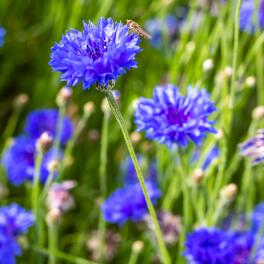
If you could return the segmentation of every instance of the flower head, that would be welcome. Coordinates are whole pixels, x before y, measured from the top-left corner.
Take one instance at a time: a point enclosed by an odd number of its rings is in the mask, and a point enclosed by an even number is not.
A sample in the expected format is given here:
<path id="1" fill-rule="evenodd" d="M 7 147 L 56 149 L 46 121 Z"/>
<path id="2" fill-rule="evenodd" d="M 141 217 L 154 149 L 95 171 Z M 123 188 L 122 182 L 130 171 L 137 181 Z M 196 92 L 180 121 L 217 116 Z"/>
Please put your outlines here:
<path id="1" fill-rule="evenodd" d="M 36 110 L 31 112 L 28 116 L 26 120 L 25 128 L 24 129 L 26 134 L 31 138 L 36 140 L 40 137 L 42 133 L 46 132 L 51 136 L 54 138 L 56 137 L 57 121 L 58 123 L 59 114 L 58 110 L 54 109 L 42 109 L 40 110 Z M 71 137 L 73 132 L 74 127 L 72 123 L 68 117 L 64 117 L 61 132 L 61 139 L 60 137 L 61 144 L 65 145 Z"/>
<path id="2" fill-rule="evenodd" d="M 228 263 L 233 264 L 242 264 L 247 262 L 252 245 L 252 239 L 246 234 L 240 234 L 231 232 L 227 232 L 219 229 L 213 228 L 201 228 L 194 231 L 188 235 L 185 245 L 186 249 L 184 255 L 190 264 L 200 264 L 211 263 L 224 264 Z"/>
<path id="3" fill-rule="evenodd" d="M 102 206 L 101 209 L 104 215 L 104 219 L 108 222 L 113 223 L 124 224 L 128 220 L 135 222 L 142 220 L 147 212 L 147 207 L 144 196 L 139 183 L 135 183 L 137 184 L 128 185 L 122 188 L 118 189 L 113 193 L 109 196 Z M 146 182 L 147 191 L 152 202 L 154 204 L 156 203 L 161 194 L 160 190 L 151 182 Z"/>
<path id="4" fill-rule="evenodd" d="M 94 84 L 107 87 L 109 81 L 114 81 L 128 70 L 137 66 L 135 59 L 136 54 L 141 50 L 139 46 L 140 39 L 138 35 L 130 32 L 128 27 L 120 22 L 118 24 L 111 19 L 100 18 L 96 27 L 91 21 L 87 24 L 83 22 L 84 29 L 82 32 L 75 30 L 71 30 L 63 36 L 61 41 L 53 46 L 51 54 L 51 59 L 49 64 L 54 70 L 62 73 L 61 80 L 67 82 L 67 86 L 74 86 L 81 82 L 84 89 L 88 88 Z"/>
<path id="5" fill-rule="evenodd" d="M 34 221 L 34 217 L 32 213 L 27 211 L 19 205 L 15 204 L 10 204 L 12 205 L 1 207 L 0 210 L 0 264 L 16 264 L 15 257 L 22 254 L 21 249 L 17 241 L 17 236 L 26 233 L 29 227 L 33 225 Z"/>
<path id="6" fill-rule="evenodd" d="M 0 27 L 0 47 L 3 46 L 4 42 L 4 38 L 6 33 L 5 29 L 2 27 Z"/>
<path id="7" fill-rule="evenodd" d="M 156 140 L 161 143 L 167 144 L 169 147 L 175 144 L 182 146 L 186 146 L 190 140 L 197 144 L 201 143 L 207 132 L 213 133 L 217 132 L 212 126 L 214 122 L 208 120 L 209 115 L 216 110 L 214 104 L 210 101 L 209 94 L 204 90 L 199 90 L 189 87 L 186 96 L 182 96 L 176 87 L 171 84 L 163 86 L 157 86 L 154 91 L 153 99 L 142 98 L 139 100 L 135 114 L 135 122 L 138 128 L 138 131 L 146 131 L 146 135 L 148 138 Z"/>
<path id="8" fill-rule="evenodd" d="M 252 160 L 252 164 L 255 165 L 256 165 L 263 162 L 264 160 L 264 129 L 260 129 L 259 131 L 258 129 L 256 136 L 250 139 L 239 145 L 240 153 L 240 155 L 246 157 L 250 157 Z"/>
<path id="9" fill-rule="evenodd" d="M 27 181 L 33 181 L 35 163 L 36 149 L 36 144 L 35 140 L 21 136 L 14 139 L 14 141 L 4 154 L 2 162 L 5 169 L 7 173 L 8 178 L 11 183 L 18 186 Z M 48 153 L 45 154 L 41 168 L 40 181 L 44 183 L 49 175 L 48 166 L 49 162 L 54 159 L 55 154 L 52 148 Z"/>
<path id="10" fill-rule="evenodd" d="M 256 5 L 256 1 L 252 0 L 243 0 L 243 1 L 240 12 L 240 29 L 243 31 L 251 33 L 255 32 L 257 28 L 264 29 L 264 0 L 261 0 L 259 3 L 258 10 Z"/>

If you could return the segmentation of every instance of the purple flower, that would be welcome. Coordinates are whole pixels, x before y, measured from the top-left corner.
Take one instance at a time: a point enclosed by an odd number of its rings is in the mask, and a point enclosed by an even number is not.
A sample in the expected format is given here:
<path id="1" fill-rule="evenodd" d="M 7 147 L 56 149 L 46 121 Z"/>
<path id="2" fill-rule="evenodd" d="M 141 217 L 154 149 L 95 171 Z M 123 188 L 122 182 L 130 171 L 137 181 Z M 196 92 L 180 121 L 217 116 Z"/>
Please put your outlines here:
<path id="1" fill-rule="evenodd" d="M 0 47 L 3 46 L 4 42 L 4 38 L 6 33 L 5 29 L 2 27 L 0 27 Z"/>
<path id="2" fill-rule="evenodd" d="M 139 46 L 140 39 L 138 35 L 134 33 L 131 33 L 128 27 L 120 22 L 118 24 L 111 19 L 100 18 L 96 27 L 91 21 L 87 24 L 83 22 L 84 29 L 82 32 L 75 30 L 71 30 L 63 36 L 61 41 L 53 46 L 49 65 L 52 67 L 53 71 L 58 71 L 62 73 L 61 80 L 67 82 L 67 86 L 74 86 L 79 83 L 83 83 L 83 89 L 87 89 L 94 84 L 107 87 L 109 81 L 114 81 L 133 67 L 137 66 L 135 59 L 136 54 L 141 50 Z"/>
<path id="3" fill-rule="evenodd" d="M 22 254 L 21 249 L 17 241 L 18 236 L 27 232 L 29 227 L 33 225 L 34 221 L 34 217 L 32 213 L 27 211 L 19 205 L 15 204 L 10 204 L 12 205 L 1 207 L 0 210 L 0 264 L 16 264 L 15 257 Z"/>
<path id="4" fill-rule="evenodd" d="M 240 155 L 246 157 L 250 157 L 252 160 L 252 164 L 255 165 L 256 165 L 263 162 L 264 160 L 264 129 L 260 129 L 259 131 L 258 129 L 256 136 L 255 136 L 239 145 L 240 153 Z"/>
<path id="5" fill-rule="evenodd" d="M 118 189 L 109 196 L 104 203 L 101 208 L 105 221 L 112 223 L 124 224 L 128 220 L 135 222 L 142 220 L 147 212 L 147 207 L 144 196 L 139 183 L 135 183 L 137 184 L 128 185 L 122 188 Z M 160 190 L 156 186 L 156 185 L 150 182 L 146 182 L 146 185 L 149 196 L 153 204 L 156 203 L 161 194 Z"/>
<path id="6" fill-rule="evenodd" d="M 190 264 L 212 264 L 210 263 L 225 264 L 227 263 L 232 264 L 242 264 L 247 263 L 253 242 L 252 237 L 245 233 L 240 233 L 228 232 L 215 228 L 201 228 L 194 231 L 188 235 L 185 244 L 186 249 L 184 255 Z"/>
<path id="7" fill-rule="evenodd" d="M 26 122 L 24 130 L 27 135 L 31 138 L 37 140 L 43 132 L 48 132 L 48 134 L 54 138 L 56 137 L 56 132 L 59 115 L 59 114 L 58 110 L 54 109 L 43 109 L 39 110 L 36 110 L 31 112 L 28 116 L 26 120 Z M 62 127 L 60 140 L 62 145 L 64 145 L 69 141 L 72 136 L 74 128 L 74 127 L 72 123 L 68 117 L 64 117 Z"/>
<path id="8" fill-rule="evenodd" d="M 2 163 L 7 173 L 8 178 L 10 183 L 18 186 L 27 181 L 33 181 L 35 163 L 36 149 L 36 144 L 35 140 L 21 136 L 14 139 L 14 141 L 4 154 L 3 158 Z M 43 184 L 47 178 L 49 173 L 47 168 L 50 161 L 54 159 L 55 153 L 51 150 L 45 154 L 41 168 L 40 180 Z"/>
<path id="9" fill-rule="evenodd" d="M 240 29 L 243 31 L 250 33 L 254 33 L 258 26 L 260 29 L 264 29 L 264 0 L 261 0 L 259 4 L 259 9 L 256 9 L 256 1 L 254 0 L 243 0 L 243 1 L 240 12 Z"/>
<path id="10" fill-rule="evenodd" d="M 258 231 L 262 228 L 264 228 L 264 203 L 262 202 L 256 206 L 251 214 L 251 229 L 254 233 L 258 233 Z"/>
<path id="11" fill-rule="evenodd" d="M 179 93 L 178 88 L 170 84 L 163 86 L 157 86 L 154 90 L 153 99 L 141 98 L 139 101 L 135 114 L 135 122 L 138 128 L 138 131 L 146 131 L 146 137 L 157 141 L 161 143 L 166 144 L 170 147 L 177 143 L 180 146 L 186 146 L 190 140 L 197 144 L 201 143 L 207 132 L 214 133 L 217 131 L 211 126 L 215 123 L 212 121 L 208 121 L 208 116 L 217 109 L 216 108 L 211 100 L 210 102 L 209 94 L 204 90 L 197 90 L 199 89 L 189 87 L 186 96 L 183 96 Z"/>

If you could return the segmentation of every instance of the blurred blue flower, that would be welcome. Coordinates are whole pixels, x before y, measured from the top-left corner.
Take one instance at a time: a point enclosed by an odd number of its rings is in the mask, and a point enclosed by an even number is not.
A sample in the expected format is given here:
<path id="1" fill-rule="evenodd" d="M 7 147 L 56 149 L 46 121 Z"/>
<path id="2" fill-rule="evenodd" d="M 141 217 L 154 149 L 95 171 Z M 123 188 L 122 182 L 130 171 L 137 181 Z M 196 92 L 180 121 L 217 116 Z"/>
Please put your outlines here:
<path id="1" fill-rule="evenodd" d="M 254 233 L 258 233 L 261 228 L 264 228 L 264 202 L 263 202 L 259 204 L 254 208 L 254 209 L 251 214 L 250 218 L 251 222 L 251 229 L 253 232 Z"/>
<path id="2" fill-rule="evenodd" d="M 34 221 L 34 217 L 32 213 L 26 210 L 20 206 L 16 204 L 10 204 L 12 205 L 1 207 L 0 210 L 0 264 L 16 264 L 15 257 L 22 254 L 21 249 L 19 244 L 17 241 L 18 236 L 27 232 L 29 227 L 33 225 Z"/>
<path id="3" fill-rule="evenodd" d="M 122 188 L 118 189 L 114 192 L 106 199 L 101 208 L 105 221 L 112 223 L 124 224 L 128 220 L 135 222 L 142 220 L 147 212 L 147 207 L 144 196 L 139 183 L 128 185 Z M 161 194 L 160 190 L 158 189 L 156 185 L 150 182 L 146 181 L 147 191 L 151 200 L 154 205 L 157 201 Z"/>
<path id="4" fill-rule="evenodd" d="M 180 146 L 186 146 L 190 140 L 197 144 L 201 143 L 207 132 L 214 133 L 217 131 L 211 126 L 215 123 L 212 121 L 208 121 L 208 116 L 216 110 L 214 103 L 210 99 L 209 94 L 204 90 L 199 90 L 195 88 L 189 87 L 186 96 L 183 96 L 179 93 L 178 88 L 170 84 L 163 86 L 157 86 L 154 91 L 153 99 L 141 98 L 138 103 L 135 114 L 135 122 L 138 128 L 138 131 L 146 131 L 146 137 L 168 145 L 170 147 L 177 143 Z"/>
<path id="5" fill-rule="evenodd" d="M 138 180 L 137 175 L 135 170 L 134 165 L 131 158 L 129 157 L 127 157 L 125 161 L 124 163 L 123 161 L 121 168 L 123 172 L 124 178 L 124 185 L 128 185 L 133 184 L 138 182 Z M 150 181 L 153 183 L 157 183 L 157 172 L 156 167 L 154 162 L 150 162 L 148 165 L 147 162 L 142 155 L 137 155 L 137 159 L 142 169 L 145 173 L 144 172 L 145 179 Z M 148 168 L 144 168 L 147 166 L 148 166 Z"/>
<path id="6" fill-rule="evenodd" d="M 189 264 L 209 264 L 213 263 L 222 264 L 238 264 L 247 263 L 253 242 L 252 237 L 247 233 L 243 233 L 227 232 L 220 229 L 214 228 L 200 228 L 187 235 L 187 238 L 185 244 L 186 249 L 184 254 Z"/>
<path id="7" fill-rule="evenodd" d="M 72 30 L 65 34 L 60 42 L 55 44 L 51 50 L 51 59 L 49 64 L 53 69 L 53 71 L 58 71 L 62 73 L 61 80 L 67 82 L 67 86 L 74 86 L 79 83 L 83 83 L 83 89 L 88 88 L 94 84 L 107 87 L 109 81 L 114 81 L 128 70 L 137 66 L 135 59 L 136 54 L 142 49 L 139 47 L 140 39 L 137 34 L 130 32 L 129 28 L 121 23 L 122 22 L 117 23 L 110 19 L 100 18 L 96 27 L 91 21 L 87 24 L 83 22 L 84 29 L 83 32 Z"/>
<path id="8" fill-rule="evenodd" d="M 256 136 L 255 136 L 244 142 L 239 145 L 240 153 L 240 155 L 246 157 L 250 157 L 252 160 L 252 164 L 255 165 L 260 164 L 258 163 L 263 163 L 264 159 L 264 129 L 259 129 L 257 132 Z"/>
<path id="9" fill-rule="evenodd" d="M 181 22 L 176 16 L 172 15 L 167 15 L 164 19 L 154 18 L 150 19 L 145 23 L 145 27 L 147 31 L 151 36 L 150 42 L 153 46 L 157 48 L 163 46 L 164 36 L 168 37 L 169 42 L 171 42 L 176 39 L 176 35 L 181 25 Z"/>
<path id="10" fill-rule="evenodd" d="M 4 206 L 0 208 L 0 227 L 2 231 L 5 230 L 7 234 L 8 234 L 15 237 L 22 234 L 26 233 L 29 227 L 33 225 L 34 221 L 34 217 L 32 213 L 27 211 L 22 207 L 19 205 L 14 203 L 8 206 Z"/>
<path id="11" fill-rule="evenodd" d="M 42 109 L 40 110 L 36 110 L 31 112 L 28 116 L 26 120 L 26 122 L 24 130 L 27 135 L 31 138 L 36 140 L 40 137 L 42 133 L 46 132 L 55 139 L 56 134 L 57 124 L 59 116 L 59 114 L 58 110 L 54 109 Z M 72 136 L 74 128 L 73 124 L 68 117 L 64 117 L 63 122 L 61 133 L 61 136 L 60 140 L 62 145 L 64 145 L 69 141 Z"/>
<path id="12" fill-rule="evenodd" d="M 243 31 L 250 33 L 254 33 L 259 26 L 260 29 L 264 29 L 264 0 L 261 0 L 259 4 L 259 8 L 257 11 L 256 1 L 254 0 L 243 0 L 243 1 L 240 12 L 240 29 Z"/>
<path id="13" fill-rule="evenodd" d="M 8 178 L 11 184 L 18 186 L 27 181 L 33 181 L 35 163 L 36 147 L 35 140 L 21 136 L 14 139 L 14 141 L 4 154 L 3 157 L 2 163 L 7 173 Z M 45 154 L 42 165 L 41 169 L 40 180 L 43 184 L 47 178 L 49 173 L 47 168 L 49 163 L 55 156 L 54 150 L 50 150 L 49 152 Z"/>
<path id="14" fill-rule="evenodd" d="M 0 27 L 0 47 L 3 46 L 4 42 L 4 38 L 6 33 L 5 29 L 2 27 Z"/>

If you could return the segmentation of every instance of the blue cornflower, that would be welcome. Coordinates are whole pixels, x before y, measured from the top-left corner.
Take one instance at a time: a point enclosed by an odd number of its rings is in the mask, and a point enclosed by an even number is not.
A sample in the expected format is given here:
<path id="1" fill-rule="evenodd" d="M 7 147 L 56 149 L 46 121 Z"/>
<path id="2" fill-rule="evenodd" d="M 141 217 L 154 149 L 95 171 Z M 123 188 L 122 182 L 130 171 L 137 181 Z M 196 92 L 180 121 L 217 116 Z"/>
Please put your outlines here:
<path id="1" fill-rule="evenodd" d="M 147 212 L 147 207 L 144 196 L 139 183 L 128 185 L 122 188 L 118 189 L 109 196 L 103 204 L 101 208 L 105 221 L 112 223 L 124 224 L 128 220 L 135 222 L 142 220 Z M 146 183 L 147 191 L 152 202 L 154 204 L 156 203 L 161 194 L 160 190 L 158 189 L 156 185 L 152 183 L 147 181 Z"/>
<path id="2" fill-rule="evenodd" d="M 182 96 L 176 87 L 171 84 L 168 84 L 164 86 L 157 86 L 154 90 L 153 99 L 141 98 L 138 103 L 135 114 L 135 122 L 138 128 L 138 131 L 146 131 L 146 137 L 168 145 L 170 147 L 175 144 L 182 146 L 186 146 L 190 140 L 197 144 L 201 143 L 207 132 L 214 133 L 217 131 L 211 126 L 215 123 L 212 121 L 208 121 L 208 116 L 216 110 L 214 103 L 210 101 L 209 94 L 204 90 L 199 90 L 195 88 L 189 87 L 186 96 Z"/>
<path id="3" fill-rule="evenodd" d="M 58 110 L 54 109 L 42 109 L 40 110 L 36 110 L 31 112 L 28 116 L 26 120 L 26 122 L 24 130 L 27 135 L 31 138 L 36 140 L 40 137 L 42 133 L 46 132 L 55 139 L 59 114 Z M 62 145 L 65 145 L 69 140 L 72 136 L 74 127 L 73 124 L 68 117 L 64 117 L 61 132 L 61 136 L 60 140 Z"/>
<path id="4" fill-rule="evenodd" d="M 18 186 L 27 181 L 33 181 L 35 163 L 36 149 L 36 141 L 30 138 L 28 138 L 21 136 L 14 139 L 14 141 L 4 154 L 3 158 L 2 163 L 7 173 L 8 178 L 11 184 Z M 41 168 L 40 180 L 43 184 L 45 182 L 49 174 L 48 167 L 49 162 L 55 158 L 55 151 L 51 150 L 45 154 Z"/>
<path id="5" fill-rule="evenodd" d="M 131 158 L 129 157 L 127 157 L 125 161 L 122 165 L 122 167 L 124 178 L 124 184 L 127 185 L 133 184 L 138 182 L 138 180 L 137 175 L 135 170 L 134 165 Z M 152 182 L 153 183 L 157 183 L 157 172 L 156 167 L 154 162 L 150 162 L 148 165 L 147 162 L 142 155 L 137 155 L 137 159 L 140 165 L 143 169 L 146 180 L 148 180 Z M 148 168 L 145 167 L 149 166 L 148 167 Z"/>
<path id="6" fill-rule="evenodd" d="M 96 27 L 91 21 L 87 24 L 83 22 L 84 29 L 82 32 L 75 30 L 71 30 L 63 36 L 61 42 L 55 44 L 51 50 L 51 59 L 49 64 L 53 69 L 53 71 L 58 71 L 62 73 L 61 80 L 67 82 L 67 86 L 74 86 L 79 83 L 83 83 L 83 89 L 88 88 L 94 84 L 107 87 L 109 81 L 114 81 L 128 70 L 137 66 L 135 59 L 136 54 L 142 49 L 139 47 L 140 39 L 137 34 L 130 32 L 129 28 L 121 23 L 122 22 L 117 23 L 110 19 L 100 18 Z"/>
<path id="7" fill-rule="evenodd" d="M 256 31 L 257 27 L 261 28 L 259 29 L 264 29 L 264 0 L 261 0 L 259 4 L 259 8 L 257 11 L 256 6 L 256 1 L 254 0 L 243 0 L 243 1 L 240 12 L 240 29 L 245 32 L 252 33 Z"/>
<path id="8" fill-rule="evenodd" d="M 250 157 L 252 160 L 252 164 L 255 165 L 260 164 L 258 163 L 263 163 L 264 159 L 264 129 L 259 129 L 257 132 L 256 136 L 253 137 L 239 145 L 240 153 L 240 155 L 246 157 Z"/>
<path id="9" fill-rule="evenodd" d="M 34 217 L 32 213 L 26 210 L 20 206 L 14 203 L 8 206 L 1 207 L 0 210 L 0 264 L 16 264 L 15 257 L 22 254 L 20 246 L 17 241 L 18 236 L 27 232 L 29 227 L 33 225 L 34 221 Z"/>
<path id="10" fill-rule="evenodd" d="M 200 228 L 187 235 L 187 238 L 185 244 L 186 249 L 184 255 L 188 261 L 189 264 L 209 264 L 213 263 L 222 264 L 238 264 L 247 263 L 247 262 L 253 242 L 251 238 L 248 234 L 229 232 L 224 231 L 220 229 L 214 228 Z"/>
<path id="11" fill-rule="evenodd" d="M 6 32 L 4 28 L 0 27 L 0 47 L 3 46 L 4 42 L 4 39 Z"/>

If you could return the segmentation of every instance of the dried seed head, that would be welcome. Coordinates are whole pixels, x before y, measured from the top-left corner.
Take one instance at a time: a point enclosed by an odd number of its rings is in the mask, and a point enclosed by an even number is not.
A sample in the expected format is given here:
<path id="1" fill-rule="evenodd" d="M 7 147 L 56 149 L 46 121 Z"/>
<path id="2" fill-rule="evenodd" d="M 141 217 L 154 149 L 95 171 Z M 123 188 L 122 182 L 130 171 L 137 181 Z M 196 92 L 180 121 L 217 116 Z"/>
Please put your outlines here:
<path id="1" fill-rule="evenodd" d="M 251 88 L 255 86 L 256 84 L 256 78 L 253 76 L 249 76 L 245 79 L 247 80 L 245 81 L 247 86 Z"/>
<path id="2" fill-rule="evenodd" d="M 252 118 L 255 120 L 260 120 L 264 118 L 264 106 L 259 106 L 255 108 L 252 112 Z"/>
<path id="3" fill-rule="evenodd" d="M 13 105 L 15 109 L 20 109 L 24 107 L 28 102 L 29 98 L 27 94 L 23 93 L 21 94 L 20 94 L 16 97 L 15 98 L 13 102 Z"/>
<path id="4" fill-rule="evenodd" d="M 88 115 L 92 114 L 95 110 L 95 104 L 91 101 L 90 101 L 86 103 L 85 104 L 83 108 L 84 113 Z"/>
<path id="5" fill-rule="evenodd" d="M 132 250 L 136 253 L 138 254 L 142 251 L 144 247 L 144 243 L 142 241 L 138 240 L 139 241 L 135 241 L 132 246 Z"/>
<path id="6" fill-rule="evenodd" d="M 209 70 L 213 69 L 214 65 L 214 63 L 212 59 L 210 58 L 208 59 L 206 59 L 203 63 L 202 68 L 203 66 L 203 71 L 206 72 L 211 71 Z"/>
<path id="7" fill-rule="evenodd" d="M 220 192 L 220 196 L 221 198 L 226 200 L 231 201 L 236 197 L 237 191 L 237 185 L 233 183 L 229 184 L 223 187 Z"/>
<path id="8" fill-rule="evenodd" d="M 72 91 L 71 89 L 67 87 L 65 87 L 61 88 L 61 89 L 57 95 L 56 100 L 56 102 L 59 107 L 67 105 L 70 101 L 72 97 Z"/>
<path id="9" fill-rule="evenodd" d="M 50 133 L 46 132 L 43 132 L 39 138 L 36 143 L 37 150 L 40 152 L 45 153 L 49 151 L 53 144 L 53 137 L 48 134 Z"/>

